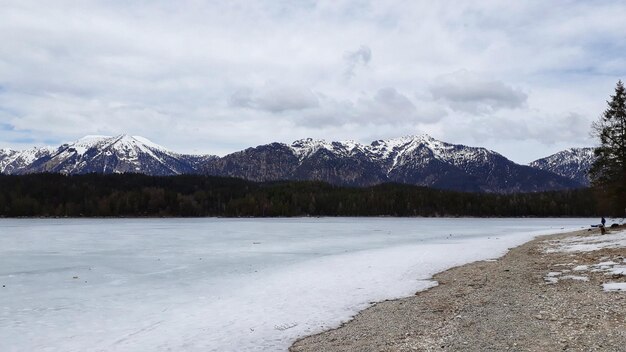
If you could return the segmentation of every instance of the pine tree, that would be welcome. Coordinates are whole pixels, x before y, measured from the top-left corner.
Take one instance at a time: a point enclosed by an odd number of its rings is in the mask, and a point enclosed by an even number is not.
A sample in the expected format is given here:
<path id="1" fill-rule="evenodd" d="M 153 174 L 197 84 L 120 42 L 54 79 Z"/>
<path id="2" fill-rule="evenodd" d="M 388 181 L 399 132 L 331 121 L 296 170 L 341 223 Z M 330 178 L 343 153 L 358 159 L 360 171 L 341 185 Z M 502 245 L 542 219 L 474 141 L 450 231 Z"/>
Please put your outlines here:
<path id="1" fill-rule="evenodd" d="M 599 139 L 600 145 L 595 150 L 596 160 L 590 169 L 590 177 L 593 185 L 597 187 L 606 197 L 615 215 L 622 215 L 626 206 L 626 92 L 623 82 L 619 80 L 615 89 L 615 94 L 611 96 L 611 100 L 607 101 L 608 107 L 596 122 L 592 126 L 592 135 Z"/>

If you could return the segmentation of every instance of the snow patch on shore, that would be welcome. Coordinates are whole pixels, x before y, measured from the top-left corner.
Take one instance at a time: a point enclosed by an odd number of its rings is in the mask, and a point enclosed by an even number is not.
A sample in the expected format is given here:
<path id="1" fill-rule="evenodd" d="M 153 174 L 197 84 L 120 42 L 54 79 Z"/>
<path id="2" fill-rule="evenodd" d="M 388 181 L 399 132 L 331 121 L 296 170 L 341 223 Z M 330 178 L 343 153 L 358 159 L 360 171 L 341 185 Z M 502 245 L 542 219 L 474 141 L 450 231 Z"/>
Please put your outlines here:
<path id="1" fill-rule="evenodd" d="M 556 253 L 579 252 L 588 252 L 606 248 L 621 248 L 626 247 L 626 231 L 622 230 L 622 231 L 605 235 L 577 236 L 557 240 L 549 241 L 544 253 Z"/>
<path id="2" fill-rule="evenodd" d="M 626 292 L 626 283 L 620 283 L 611 282 L 607 283 L 603 283 L 603 290 L 607 292 L 612 292 L 617 291 Z"/>
<path id="3" fill-rule="evenodd" d="M 626 231 L 622 231 L 606 235 L 578 236 L 569 237 L 564 239 L 547 241 L 547 245 L 544 249 L 544 253 L 558 253 L 589 252 L 601 249 L 610 248 L 622 248 L 626 247 Z M 568 279 L 582 281 L 589 281 L 589 276 L 566 275 L 561 277 L 561 274 L 571 270 L 562 270 L 561 268 L 570 266 L 572 272 L 602 273 L 607 277 L 611 277 L 614 279 L 620 279 L 626 276 L 626 258 L 619 256 L 612 258 L 606 256 L 599 259 L 601 261 L 596 264 L 577 265 L 573 263 L 561 264 L 555 264 L 554 267 L 559 267 L 560 271 L 554 271 L 547 273 L 544 277 L 545 284 L 556 284 L 561 280 Z M 622 292 L 626 291 L 626 282 L 605 282 L 602 285 L 604 292 Z"/>

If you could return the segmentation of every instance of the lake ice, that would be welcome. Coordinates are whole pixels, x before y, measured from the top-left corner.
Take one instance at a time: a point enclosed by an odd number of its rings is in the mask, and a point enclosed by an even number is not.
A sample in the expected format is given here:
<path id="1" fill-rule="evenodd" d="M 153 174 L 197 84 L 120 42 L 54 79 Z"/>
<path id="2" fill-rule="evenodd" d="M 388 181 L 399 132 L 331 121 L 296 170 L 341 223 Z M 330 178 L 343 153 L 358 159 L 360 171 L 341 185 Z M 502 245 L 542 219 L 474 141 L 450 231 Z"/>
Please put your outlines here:
<path id="1" fill-rule="evenodd" d="M 296 338 L 338 325 L 375 301 L 407 296 L 436 284 L 428 279 L 434 273 L 468 262 L 501 256 L 508 248 L 525 242 L 537 235 L 577 229 L 596 223 L 598 219 L 455 219 L 403 218 L 299 218 L 287 219 L 0 219 L 0 351 L 285 351 Z"/>

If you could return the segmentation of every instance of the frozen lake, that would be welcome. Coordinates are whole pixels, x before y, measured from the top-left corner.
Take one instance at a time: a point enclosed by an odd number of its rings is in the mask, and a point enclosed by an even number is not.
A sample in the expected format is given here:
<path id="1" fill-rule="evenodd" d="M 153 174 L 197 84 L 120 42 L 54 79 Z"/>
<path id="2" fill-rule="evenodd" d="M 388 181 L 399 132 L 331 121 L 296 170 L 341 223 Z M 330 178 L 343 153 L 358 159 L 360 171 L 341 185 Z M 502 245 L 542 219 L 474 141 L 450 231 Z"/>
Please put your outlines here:
<path id="1" fill-rule="evenodd" d="M 506 219 L 304 218 L 298 219 L 56 219 L 0 219 L 0 351 L 285 351 L 294 338 L 338 325 L 374 301 L 406 296 L 435 284 L 427 280 L 432 274 L 463 263 L 500 256 L 510 247 L 523 243 L 538 235 L 588 227 L 599 219 Z"/>

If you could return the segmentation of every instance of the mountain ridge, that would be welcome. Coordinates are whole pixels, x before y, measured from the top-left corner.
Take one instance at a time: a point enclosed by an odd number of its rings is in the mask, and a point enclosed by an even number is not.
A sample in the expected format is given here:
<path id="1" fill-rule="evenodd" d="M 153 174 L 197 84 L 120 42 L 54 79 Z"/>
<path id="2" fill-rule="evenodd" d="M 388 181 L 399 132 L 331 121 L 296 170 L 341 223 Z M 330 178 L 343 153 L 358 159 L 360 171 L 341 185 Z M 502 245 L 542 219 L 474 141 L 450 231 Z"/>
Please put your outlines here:
<path id="1" fill-rule="evenodd" d="M 316 180 L 344 186 L 368 186 L 388 182 L 393 182 L 463 191 L 505 193 L 556 190 L 583 187 L 582 183 L 539 166 L 530 166 L 517 164 L 498 153 L 481 147 L 472 147 L 440 141 L 426 134 L 411 135 L 363 144 L 352 140 L 342 141 L 330 141 L 308 138 L 296 140 L 290 144 L 276 142 L 249 148 L 220 157 L 212 155 L 192 155 L 175 153 L 141 136 L 123 135 L 114 136 L 89 135 L 71 143 L 67 143 L 55 148 L 49 147 L 28 149 L 24 151 L 0 150 L 0 172 L 11 174 L 50 172 L 67 174 L 136 172 L 151 175 L 201 174 L 242 178 L 254 181 L 299 180 Z"/>
<path id="2" fill-rule="evenodd" d="M 291 169 L 282 178 L 299 180 L 312 179 L 348 186 L 365 186 L 386 182 L 394 182 L 466 191 L 505 192 L 540 191 L 580 187 L 565 178 L 554 178 L 554 174 L 516 164 L 498 153 L 485 148 L 446 143 L 435 139 L 428 135 L 422 134 L 385 140 L 377 140 L 368 145 L 357 143 L 353 141 L 341 142 L 328 142 L 324 140 L 303 139 L 295 141 L 291 145 L 274 143 L 247 149 L 241 152 L 225 156 L 221 159 L 227 164 L 234 165 L 242 163 L 241 157 L 247 159 L 249 165 L 254 165 L 256 160 L 259 167 L 268 163 L 267 159 L 268 149 L 273 149 L 273 157 L 280 155 L 283 160 L 290 158 L 288 150 L 299 156 L 297 165 L 290 165 Z M 253 166 L 245 173 L 238 173 L 236 169 L 230 168 L 208 170 L 209 174 L 247 178 L 258 181 L 270 181 L 263 172 L 254 172 L 261 169 Z"/>

